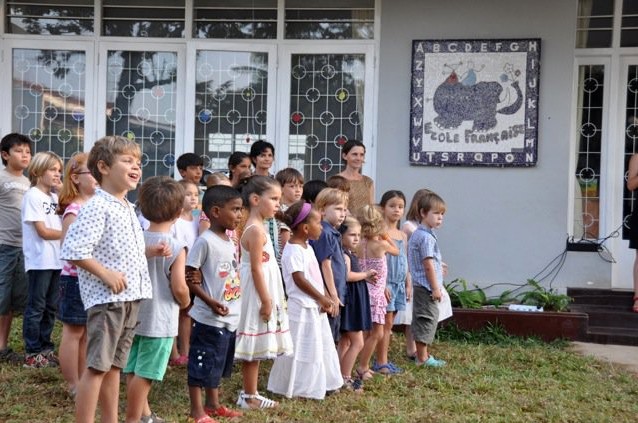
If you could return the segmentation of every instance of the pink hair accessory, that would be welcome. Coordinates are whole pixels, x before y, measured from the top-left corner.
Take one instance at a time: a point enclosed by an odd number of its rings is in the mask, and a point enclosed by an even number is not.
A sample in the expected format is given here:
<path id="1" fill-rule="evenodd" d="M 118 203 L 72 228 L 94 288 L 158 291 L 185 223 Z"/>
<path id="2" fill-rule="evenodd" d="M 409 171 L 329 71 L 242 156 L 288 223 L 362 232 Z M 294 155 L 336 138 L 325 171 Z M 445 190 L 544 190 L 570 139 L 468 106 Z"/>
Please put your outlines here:
<path id="1" fill-rule="evenodd" d="M 305 202 L 307 203 L 304 203 L 298 215 L 295 219 L 291 226 L 291 230 L 297 226 L 309 215 L 312 208 L 312 204 Z"/>

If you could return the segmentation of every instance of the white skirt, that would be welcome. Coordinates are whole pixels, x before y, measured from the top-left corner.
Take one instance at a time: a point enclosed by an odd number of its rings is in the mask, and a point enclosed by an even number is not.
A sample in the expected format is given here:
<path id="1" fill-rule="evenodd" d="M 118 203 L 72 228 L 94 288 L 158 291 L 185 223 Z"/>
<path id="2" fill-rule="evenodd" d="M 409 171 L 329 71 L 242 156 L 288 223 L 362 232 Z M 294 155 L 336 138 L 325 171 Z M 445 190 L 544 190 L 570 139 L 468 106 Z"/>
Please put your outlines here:
<path id="1" fill-rule="evenodd" d="M 411 325 L 412 321 L 413 305 L 413 301 L 408 301 L 410 302 L 406 302 L 405 310 L 398 311 L 395 316 L 393 325 Z"/>
<path id="2" fill-rule="evenodd" d="M 270 373 L 267 388 L 271 392 L 290 398 L 301 397 L 323 400 L 326 392 L 338 389 L 343 385 L 338 356 L 331 333 L 326 313 L 320 313 L 318 308 L 304 308 L 290 301 L 288 305 L 289 311 L 290 332 L 292 336 L 294 351 L 293 356 L 283 356 L 276 358 Z"/>

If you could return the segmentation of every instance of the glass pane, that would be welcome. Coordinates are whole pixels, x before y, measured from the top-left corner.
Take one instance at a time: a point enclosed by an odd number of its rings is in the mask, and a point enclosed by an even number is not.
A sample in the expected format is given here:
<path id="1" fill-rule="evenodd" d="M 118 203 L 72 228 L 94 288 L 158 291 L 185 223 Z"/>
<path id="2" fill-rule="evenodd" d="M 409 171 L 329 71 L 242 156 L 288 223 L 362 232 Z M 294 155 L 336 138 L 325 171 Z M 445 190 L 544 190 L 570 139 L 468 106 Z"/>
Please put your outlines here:
<path id="1" fill-rule="evenodd" d="M 628 68 L 628 73 L 627 84 L 625 89 L 627 98 L 626 108 L 625 135 L 623 186 L 623 239 L 629 239 L 631 234 L 629 230 L 630 218 L 631 213 L 638 207 L 638 191 L 631 192 L 627 189 L 626 185 L 629 160 L 633 154 L 638 153 L 638 66 L 631 64 Z"/>
<path id="2" fill-rule="evenodd" d="M 231 6 L 228 2 L 217 0 L 213 1 L 207 0 L 194 0 L 194 15 L 193 38 L 250 39 L 276 39 L 277 25 L 277 0 L 245 1 L 234 1 Z"/>
<path id="3" fill-rule="evenodd" d="M 172 176 L 175 159 L 176 87 L 177 67 L 177 52 L 142 51 L 107 51 L 107 74 L 106 135 L 120 135 L 136 141 L 141 146 L 143 154 L 142 160 L 143 178 L 159 175 Z"/>
<path id="4" fill-rule="evenodd" d="M 331 1 L 324 1 L 320 3 L 288 0 L 285 6 L 285 37 L 291 39 L 374 39 L 374 18 L 375 12 L 373 0 L 343 1 L 339 0 Z"/>
<path id="5" fill-rule="evenodd" d="M 341 147 L 348 139 L 362 140 L 365 68 L 365 55 L 304 55 L 292 55 L 289 137 L 289 165 L 298 169 L 304 174 L 305 180 L 318 179 L 326 179 L 342 170 Z"/>
<path id="6" fill-rule="evenodd" d="M 599 235 L 599 204 L 601 177 L 600 173 L 602 128 L 602 114 L 604 87 L 604 65 L 585 65 L 579 67 L 578 92 L 578 141 L 576 156 L 576 168 L 575 179 L 576 185 L 574 201 L 575 206 L 573 235 L 577 239 L 597 239 Z"/>
<path id="7" fill-rule="evenodd" d="M 103 35 L 110 36 L 143 37 L 172 38 L 180 38 L 184 36 L 185 14 L 185 8 L 184 1 L 164 0 L 103 0 Z"/>
<path id="8" fill-rule="evenodd" d="M 233 151 L 249 151 L 253 141 L 268 138 L 266 123 L 267 112 L 268 54 L 258 52 L 209 51 L 199 50 L 197 54 L 196 65 L 196 94 L 194 115 L 195 135 L 195 152 L 204 158 L 204 166 L 212 170 L 226 170 L 228 158 Z"/>
<path id="9" fill-rule="evenodd" d="M 34 153 L 41 151 L 53 151 L 64 159 L 68 159 L 75 153 L 83 150 L 85 109 L 85 74 L 86 56 L 85 51 L 23 49 L 12 49 L 12 108 L 13 112 L 12 127 L 13 131 L 25 134 L 33 141 Z"/>
<path id="10" fill-rule="evenodd" d="M 614 2 L 609 0 L 579 0 L 577 21 L 576 44 L 576 48 L 607 48 L 612 46 L 612 37 L 614 6 Z"/>
<path id="11" fill-rule="evenodd" d="M 62 35 L 92 35 L 94 31 L 94 9 L 92 0 L 68 0 L 62 5 L 54 1 L 41 0 L 36 2 L 32 1 L 9 1 L 6 5 L 7 32 L 17 34 Z"/>

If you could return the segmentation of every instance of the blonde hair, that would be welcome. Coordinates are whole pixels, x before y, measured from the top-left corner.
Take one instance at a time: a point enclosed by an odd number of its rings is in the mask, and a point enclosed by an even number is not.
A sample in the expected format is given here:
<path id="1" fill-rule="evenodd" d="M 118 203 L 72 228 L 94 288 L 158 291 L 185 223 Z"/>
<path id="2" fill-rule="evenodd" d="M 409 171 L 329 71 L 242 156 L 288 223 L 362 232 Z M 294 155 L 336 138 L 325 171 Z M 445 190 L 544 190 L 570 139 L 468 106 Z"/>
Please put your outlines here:
<path id="1" fill-rule="evenodd" d="M 206 183 L 207 187 L 211 187 L 217 185 L 222 185 L 226 182 L 228 186 L 231 186 L 231 182 L 229 177 L 223 173 L 221 172 L 216 172 L 209 175 L 208 175 L 206 179 Z"/>
<path id="2" fill-rule="evenodd" d="M 94 177 L 98 183 L 102 184 L 102 175 L 98 168 L 98 164 L 101 160 L 106 166 L 111 167 L 117 155 L 129 154 L 140 160 L 142 153 L 139 145 L 134 141 L 124 137 L 115 135 L 117 136 L 106 136 L 96 141 L 89 154 L 88 163 L 88 167 Z"/>
<path id="3" fill-rule="evenodd" d="M 409 208 L 406 214 L 406 220 L 420 222 L 421 218 L 419 211 L 419 201 L 427 194 L 431 193 L 432 191 L 428 189 L 424 188 L 416 191 L 412 198 Z"/>
<path id="4" fill-rule="evenodd" d="M 385 231 L 385 228 L 383 216 L 376 206 L 369 205 L 365 205 L 357 212 L 357 217 L 361 225 L 361 233 L 363 237 L 368 238 L 380 235 Z"/>
<path id="5" fill-rule="evenodd" d="M 52 168 L 55 164 L 59 165 L 61 170 L 63 167 L 63 163 L 60 157 L 56 154 L 52 152 L 38 152 L 33 157 L 27 168 L 28 177 L 32 187 L 38 183 L 38 179 L 48 170 Z"/>
<path id="6" fill-rule="evenodd" d="M 326 188 L 321 190 L 317 196 L 314 203 L 315 207 L 320 210 L 328 206 L 342 204 L 346 207 L 348 206 L 348 200 L 349 198 L 348 193 L 335 188 Z"/>
<path id="7" fill-rule="evenodd" d="M 77 153 L 70 158 L 65 168 L 63 176 L 63 183 L 58 196 L 58 207 L 56 211 L 57 214 L 62 215 L 69 204 L 80 195 L 77 185 L 72 181 L 72 175 L 77 174 L 83 166 L 86 166 L 88 158 L 88 154 L 84 153 Z"/>
<path id="8" fill-rule="evenodd" d="M 346 216 L 343 222 L 340 230 L 342 234 L 346 233 L 349 230 L 355 227 L 361 228 L 361 223 L 354 217 L 349 215 L 347 216 Z"/>

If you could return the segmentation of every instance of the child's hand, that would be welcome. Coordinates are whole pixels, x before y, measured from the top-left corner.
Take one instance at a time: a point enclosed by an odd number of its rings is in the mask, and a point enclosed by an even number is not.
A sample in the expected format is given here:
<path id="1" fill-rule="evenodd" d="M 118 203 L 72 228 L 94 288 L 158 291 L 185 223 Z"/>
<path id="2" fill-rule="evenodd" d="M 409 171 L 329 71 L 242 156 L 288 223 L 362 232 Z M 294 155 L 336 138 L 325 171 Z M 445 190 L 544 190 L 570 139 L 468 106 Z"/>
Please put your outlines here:
<path id="1" fill-rule="evenodd" d="M 375 284 L 378 280 L 378 278 L 377 271 L 373 269 L 370 269 L 366 271 L 366 278 L 370 283 Z"/>
<path id="2" fill-rule="evenodd" d="M 334 305 L 330 298 L 328 296 L 322 295 L 318 301 L 319 307 L 320 305 L 321 312 L 325 312 L 329 313 L 331 312 Z"/>
<path id="3" fill-rule="evenodd" d="M 229 312 L 229 311 L 228 307 L 220 303 L 214 303 L 211 308 L 214 313 L 221 316 L 226 316 Z"/>
<path id="4" fill-rule="evenodd" d="M 384 293 L 385 297 L 388 302 L 390 302 L 391 298 L 391 293 L 389 289 L 389 288 L 386 287 Z"/>
<path id="5" fill-rule="evenodd" d="M 442 273 L 443 277 L 446 277 L 448 274 L 448 265 L 444 262 L 441 263 L 442 269 Z"/>
<path id="6" fill-rule="evenodd" d="M 185 275 L 185 279 L 188 284 L 199 285 L 202 283 L 202 276 L 201 272 L 197 269 L 187 268 Z"/>
<path id="7" fill-rule="evenodd" d="M 406 285 L 405 289 L 406 295 L 406 302 L 410 302 L 412 299 L 412 285 L 410 281 L 406 281 Z"/>
<path id="8" fill-rule="evenodd" d="M 340 311 L 340 307 L 344 305 L 341 302 L 338 297 L 337 297 L 332 298 L 331 296 L 332 305 L 331 310 L 328 312 L 330 316 L 334 318 L 338 316 Z"/>
<path id="9" fill-rule="evenodd" d="M 263 321 L 267 323 L 270 319 L 272 312 L 272 301 L 269 297 L 268 301 L 262 302 L 259 313 Z"/>
<path id="10" fill-rule="evenodd" d="M 152 246 L 147 246 L 146 249 L 145 254 L 147 258 L 156 257 L 160 256 L 161 257 L 168 257 L 172 256 L 172 252 L 169 244 L 165 241 L 161 241 L 157 244 Z"/>
<path id="11" fill-rule="evenodd" d="M 431 297 L 434 301 L 439 302 L 441 301 L 442 295 L 441 289 L 438 287 L 434 288 L 433 288 L 431 293 Z"/>
<path id="12" fill-rule="evenodd" d="M 106 272 L 102 280 L 115 294 L 118 294 L 125 290 L 127 286 L 126 277 L 124 273 L 110 270 L 106 270 Z"/>

